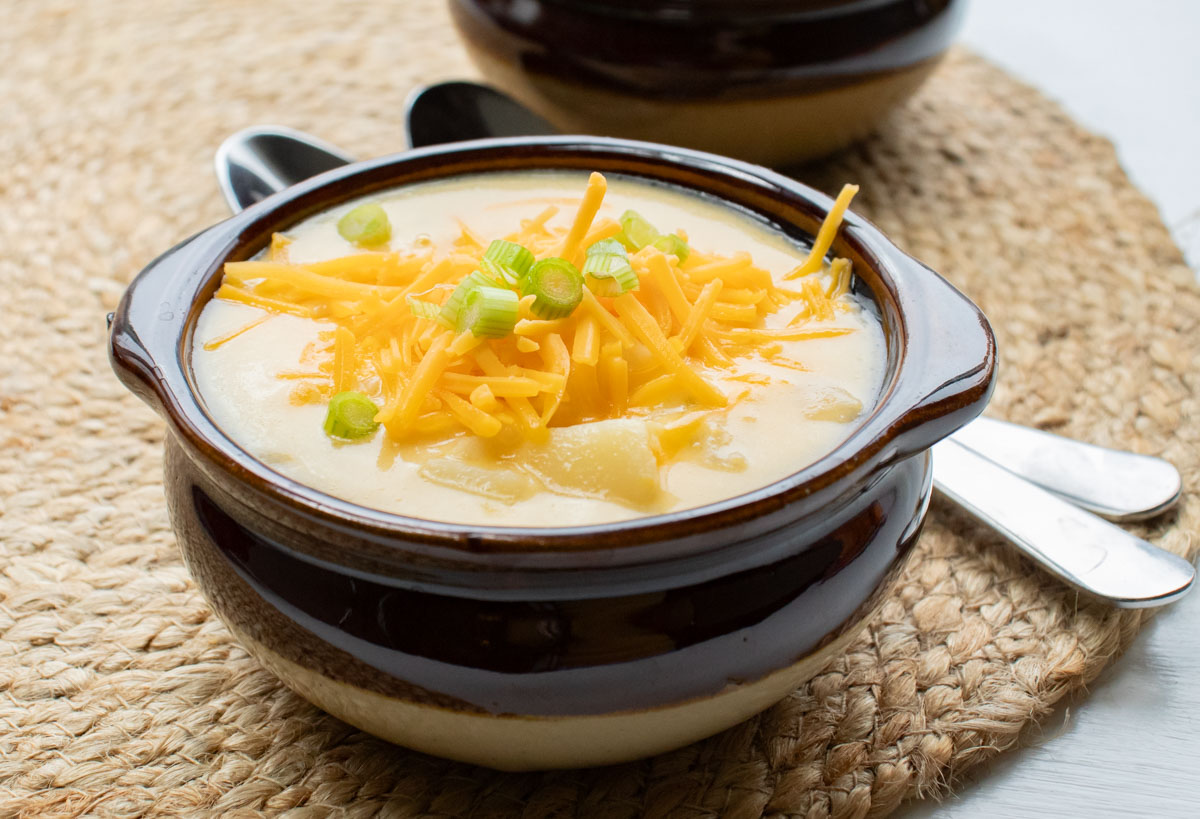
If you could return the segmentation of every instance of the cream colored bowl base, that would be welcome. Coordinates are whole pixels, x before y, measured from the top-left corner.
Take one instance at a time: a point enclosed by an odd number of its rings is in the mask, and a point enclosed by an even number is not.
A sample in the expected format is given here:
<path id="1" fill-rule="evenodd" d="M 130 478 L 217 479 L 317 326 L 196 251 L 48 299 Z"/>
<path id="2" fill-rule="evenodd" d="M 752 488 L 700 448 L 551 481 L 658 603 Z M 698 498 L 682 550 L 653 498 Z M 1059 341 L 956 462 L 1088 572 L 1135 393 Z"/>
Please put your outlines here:
<path id="1" fill-rule="evenodd" d="M 563 132 L 623 137 L 683 146 L 739 158 L 770 166 L 782 166 L 826 155 L 867 134 L 890 108 L 912 95 L 940 60 L 933 59 L 846 87 L 808 94 L 739 100 L 656 100 L 580 86 L 548 75 L 526 73 L 480 49 L 469 48 L 470 55 L 488 82 L 501 88 L 550 121 Z"/>
<path id="2" fill-rule="evenodd" d="M 821 670 L 827 662 L 842 652 L 862 628 L 862 620 L 837 639 L 794 664 L 749 684 L 732 684 L 716 695 L 659 708 L 602 715 L 537 717 L 462 712 L 390 697 L 329 679 L 284 658 L 239 630 L 232 629 L 241 644 L 292 689 L 329 713 L 365 731 L 405 747 L 443 757 L 509 771 L 576 768 L 619 763 L 678 748 L 728 728 L 771 706 Z"/>

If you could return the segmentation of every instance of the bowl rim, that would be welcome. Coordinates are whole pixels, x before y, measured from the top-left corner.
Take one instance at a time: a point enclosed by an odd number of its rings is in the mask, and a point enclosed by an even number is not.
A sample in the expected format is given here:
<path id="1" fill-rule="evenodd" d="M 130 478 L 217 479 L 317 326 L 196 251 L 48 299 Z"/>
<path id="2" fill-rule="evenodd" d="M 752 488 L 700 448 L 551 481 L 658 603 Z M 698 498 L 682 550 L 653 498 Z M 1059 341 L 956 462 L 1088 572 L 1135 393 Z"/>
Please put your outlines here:
<path id="1" fill-rule="evenodd" d="M 281 474 L 240 447 L 209 417 L 192 379 L 189 352 L 196 319 L 216 286 L 224 262 L 249 257 L 264 247 L 271 233 L 350 200 L 387 188 L 480 172 L 549 169 L 599 170 L 656 180 L 697 191 L 763 218 L 790 235 L 812 235 L 834 200 L 796 180 L 755 165 L 704 152 L 631 140 L 599 137 L 555 136 L 486 139 L 407 151 L 336 168 L 276 194 L 177 245 L 146 266 L 126 292 L 111 324 L 109 352 L 114 369 L 128 387 L 158 410 L 187 449 L 255 493 L 329 527 L 402 543 L 406 550 L 463 560 L 499 553 L 528 558 L 531 553 L 609 553 L 614 564 L 654 559 L 634 547 L 745 526 L 804 499 L 832 499 L 880 468 L 923 451 L 983 410 L 994 384 L 995 344 L 991 330 L 980 310 L 933 271 L 906 255 L 871 222 L 848 210 L 831 250 L 850 257 L 880 310 L 888 345 L 888 373 L 875 406 L 830 453 L 786 476 L 746 493 L 700 506 L 624 520 L 579 526 L 545 527 L 488 526 L 428 520 L 370 508 L 327 494 Z M 941 311 L 933 332 L 925 332 L 915 310 L 928 298 L 936 298 Z M 939 345 L 948 348 L 947 362 L 930 362 Z"/>

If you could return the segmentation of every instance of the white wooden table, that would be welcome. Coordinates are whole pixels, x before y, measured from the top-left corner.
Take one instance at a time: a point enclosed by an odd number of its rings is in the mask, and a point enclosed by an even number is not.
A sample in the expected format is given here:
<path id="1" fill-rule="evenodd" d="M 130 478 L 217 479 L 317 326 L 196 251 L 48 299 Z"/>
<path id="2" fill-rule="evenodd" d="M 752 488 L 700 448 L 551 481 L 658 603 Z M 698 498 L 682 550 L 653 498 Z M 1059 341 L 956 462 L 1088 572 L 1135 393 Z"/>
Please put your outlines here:
<path id="1" fill-rule="evenodd" d="M 1112 139 L 1132 180 L 1155 201 L 1194 270 L 1200 269 L 1200 38 L 1200 3 L 1196 0 L 1089 0 L 978 0 L 970 8 L 963 38 L 967 45 L 1054 98 L 1087 127 Z M 1088 694 L 1065 705 L 1042 731 L 1031 737 L 1032 745 L 977 769 L 956 795 L 942 802 L 916 802 L 898 813 L 906 819 L 989 819 L 993 817 L 1200 817 L 1200 591 L 1161 613 L 1124 656 L 1107 668 Z"/>

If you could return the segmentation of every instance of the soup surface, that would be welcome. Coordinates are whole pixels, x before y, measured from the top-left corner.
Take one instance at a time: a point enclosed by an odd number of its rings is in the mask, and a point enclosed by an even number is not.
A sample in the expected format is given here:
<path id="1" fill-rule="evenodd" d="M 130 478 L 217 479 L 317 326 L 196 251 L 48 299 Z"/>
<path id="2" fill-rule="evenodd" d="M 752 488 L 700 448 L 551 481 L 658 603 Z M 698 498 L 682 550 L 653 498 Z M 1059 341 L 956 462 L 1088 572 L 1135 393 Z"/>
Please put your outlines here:
<path id="1" fill-rule="evenodd" d="M 364 506 L 426 519 L 500 526 L 585 525 L 704 505 L 764 486 L 814 462 L 845 439 L 876 400 L 884 377 L 885 349 L 881 326 L 867 303 L 849 292 L 850 268 L 823 263 L 797 277 L 810 252 L 733 207 L 680 190 L 612 176 L 588 235 L 613 235 L 622 211 L 633 208 L 648 222 L 686 239 L 687 259 L 648 247 L 628 254 L 642 281 L 630 294 L 593 300 L 620 322 L 636 297 L 681 353 L 688 369 L 716 393 L 707 400 L 660 366 L 640 335 L 608 338 L 603 320 L 587 327 L 596 338 L 574 339 L 566 319 L 539 323 L 522 300 L 523 337 L 473 340 L 445 355 L 452 378 L 423 398 L 421 424 L 402 429 L 387 425 L 350 442 L 325 431 L 329 401 L 340 378 L 386 409 L 416 382 L 423 344 L 442 331 L 431 322 L 422 339 L 404 337 L 407 370 L 389 343 L 358 341 L 361 363 L 351 376 L 339 373 L 337 317 L 351 308 L 334 298 L 312 315 L 290 315 L 285 284 L 243 272 L 228 293 L 266 293 L 244 299 L 218 296 L 203 308 L 193 339 L 192 366 L 200 394 L 216 424 L 243 449 L 291 479 Z M 386 301 L 413 294 L 441 304 L 451 285 L 411 293 L 404 289 L 440 260 L 468 274 L 492 239 L 540 235 L 551 248 L 576 220 L 587 174 L 556 172 L 490 174 L 411 186 L 362 199 L 383 206 L 391 239 L 367 250 L 344 239 L 338 222 L 361 202 L 350 203 L 295 225 L 262 256 L 321 276 L 316 262 L 362 254 L 398 265 L 395 281 L 377 292 Z M 526 378 L 490 379 L 477 368 L 491 348 L 529 366 L 508 365 L 508 372 L 532 374 L 553 343 L 570 352 L 569 389 L 555 412 L 545 394 L 526 400 L 552 414 L 547 429 L 528 428 L 516 399 L 498 394 Z M 499 433 L 468 428 L 467 387 L 477 382 L 490 390 L 470 390 L 470 401 L 501 422 Z M 705 299 L 709 318 L 688 342 L 685 318 Z M 673 303 L 662 283 L 669 271 L 680 286 Z"/>

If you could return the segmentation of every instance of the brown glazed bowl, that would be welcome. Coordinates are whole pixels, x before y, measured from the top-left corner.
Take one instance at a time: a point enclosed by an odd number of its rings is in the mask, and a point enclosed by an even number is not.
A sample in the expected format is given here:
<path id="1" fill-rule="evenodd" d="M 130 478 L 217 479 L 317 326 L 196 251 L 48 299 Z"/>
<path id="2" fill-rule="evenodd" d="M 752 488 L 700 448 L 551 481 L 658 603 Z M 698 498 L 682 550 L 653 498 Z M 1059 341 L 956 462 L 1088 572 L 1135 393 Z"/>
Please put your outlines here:
<path id="1" fill-rule="evenodd" d="M 457 143 L 348 165 L 296 185 L 189 239 L 152 262 L 129 287 L 111 324 L 110 357 L 119 378 L 167 420 L 166 491 L 171 518 L 190 572 L 213 608 L 245 647 L 297 692 L 336 716 L 378 736 L 422 751 L 503 769 L 544 769 L 613 763 L 665 751 L 715 733 L 768 707 L 816 672 L 852 639 L 888 588 L 920 530 L 931 490 L 929 446 L 982 411 L 992 388 L 995 341 L 978 309 L 934 273 L 900 251 L 866 220 L 848 213 L 834 249 L 854 262 L 858 290 L 873 299 L 887 337 L 887 375 L 881 396 L 849 438 L 826 457 L 769 486 L 707 506 L 610 524 L 559 528 L 474 527 L 388 514 L 323 494 L 284 477 L 242 450 L 213 423 L 195 386 L 189 355 L 197 316 L 218 285 L 224 262 L 252 257 L 278 232 L 317 212 L 374 191 L 463 174 L 535 169 L 594 170 L 658 180 L 716 197 L 796 238 L 812 237 L 832 202 L 824 195 L 763 168 L 689 150 L 623 140 L 546 137 Z"/>
<path id="2" fill-rule="evenodd" d="M 776 167 L 827 154 L 867 134 L 890 109 L 914 92 L 940 60 L 961 24 L 966 4 L 961 0 L 541 0 L 449 0 L 453 18 L 469 54 L 487 81 L 524 103 L 566 133 L 585 133 L 650 140 L 717 152 Z"/>

